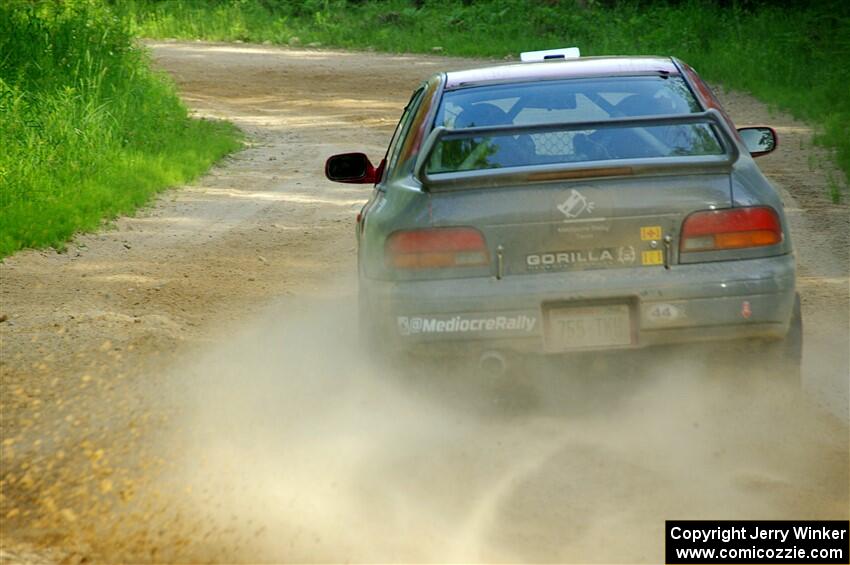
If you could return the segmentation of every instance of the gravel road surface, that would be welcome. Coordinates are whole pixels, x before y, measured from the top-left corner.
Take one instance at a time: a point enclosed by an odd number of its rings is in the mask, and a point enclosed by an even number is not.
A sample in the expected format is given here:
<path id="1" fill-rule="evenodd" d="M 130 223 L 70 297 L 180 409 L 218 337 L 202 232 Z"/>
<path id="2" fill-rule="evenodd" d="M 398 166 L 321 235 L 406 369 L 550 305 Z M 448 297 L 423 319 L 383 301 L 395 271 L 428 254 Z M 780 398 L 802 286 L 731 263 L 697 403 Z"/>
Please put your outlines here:
<path id="1" fill-rule="evenodd" d="M 779 150 L 758 162 L 783 192 L 798 253 L 805 328 L 804 399 L 747 394 L 746 367 L 717 376 L 709 360 L 684 355 L 644 356 L 629 372 L 603 358 L 587 366 L 531 371 L 524 382 L 481 383 L 457 367 L 427 365 L 402 371 L 363 359 L 356 346 L 354 219 L 370 188 L 329 184 L 321 173 L 327 155 L 361 149 L 378 161 L 411 90 L 431 72 L 487 64 L 479 60 L 289 49 L 241 44 L 150 42 L 155 63 L 174 77 L 188 105 L 202 117 L 230 119 L 246 132 L 248 146 L 192 185 L 164 193 L 153 205 L 98 232 L 77 237 L 64 253 L 28 250 L 5 260 L 0 267 L 1 431 L 0 561 L 449 561 L 659 562 L 662 558 L 664 519 L 738 518 L 781 519 L 848 518 L 848 499 L 848 263 L 850 207 L 829 203 L 827 185 L 839 176 L 807 126 L 740 93 L 719 92 L 737 124 L 774 124 L 781 138 Z"/>

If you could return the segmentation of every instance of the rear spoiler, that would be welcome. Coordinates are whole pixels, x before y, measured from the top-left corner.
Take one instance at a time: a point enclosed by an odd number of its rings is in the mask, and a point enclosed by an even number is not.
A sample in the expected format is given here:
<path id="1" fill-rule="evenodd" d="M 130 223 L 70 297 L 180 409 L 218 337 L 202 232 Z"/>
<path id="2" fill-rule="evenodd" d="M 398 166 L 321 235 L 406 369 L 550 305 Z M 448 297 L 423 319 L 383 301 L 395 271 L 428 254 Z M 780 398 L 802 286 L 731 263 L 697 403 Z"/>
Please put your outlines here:
<path id="1" fill-rule="evenodd" d="M 729 171 L 740 155 L 734 133 L 719 111 L 710 109 L 701 113 L 549 124 L 492 126 L 461 129 L 435 128 L 424 141 L 414 166 L 414 175 L 425 189 L 434 191 L 492 187 L 546 181 L 685 173 L 696 174 L 723 171 Z M 720 155 L 682 156 L 653 158 L 619 159 L 573 163 L 560 163 L 438 173 L 429 174 L 425 168 L 439 142 L 488 135 L 511 135 L 590 130 L 621 127 L 642 127 L 695 124 L 707 123 L 713 126 L 723 151 Z"/>

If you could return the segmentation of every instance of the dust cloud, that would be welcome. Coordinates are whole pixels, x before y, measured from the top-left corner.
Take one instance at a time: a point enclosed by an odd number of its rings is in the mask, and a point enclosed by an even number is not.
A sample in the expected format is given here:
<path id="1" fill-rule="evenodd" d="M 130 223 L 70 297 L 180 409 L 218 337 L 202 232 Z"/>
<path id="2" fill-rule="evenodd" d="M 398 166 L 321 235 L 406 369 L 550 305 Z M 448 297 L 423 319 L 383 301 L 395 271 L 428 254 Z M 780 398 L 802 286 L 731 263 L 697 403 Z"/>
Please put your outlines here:
<path id="1" fill-rule="evenodd" d="M 748 368 L 716 367 L 712 357 L 648 354 L 624 357 L 518 363 L 507 378 L 491 379 L 462 364 L 439 361 L 403 365 L 366 359 L 358 347 L 355 296 L 282 300 L 246 328 L 229 328 L 229 335 L 181 366 L 152 394 L 173 413 L 159 443 L 166 462 L 149 494 L 163 505 L 148 528 L 161 535 L 153 560 L 271 561 L 658 562 L 662 559 L 664 519 L 782 519 L 847 518 L 848 458 L 846 427 L 813 406 L 780 390 L 745 384 Z"/>

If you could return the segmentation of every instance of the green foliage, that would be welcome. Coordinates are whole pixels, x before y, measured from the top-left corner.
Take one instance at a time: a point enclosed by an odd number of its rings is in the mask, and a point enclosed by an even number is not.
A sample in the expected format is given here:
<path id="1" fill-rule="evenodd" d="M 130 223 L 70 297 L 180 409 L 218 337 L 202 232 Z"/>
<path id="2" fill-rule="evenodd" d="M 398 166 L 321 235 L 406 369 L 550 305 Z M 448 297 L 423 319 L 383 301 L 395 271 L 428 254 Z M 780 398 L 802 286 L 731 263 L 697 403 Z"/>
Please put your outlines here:
<path id="1" fill-rule="evenodd" d="M 820 126 L 818 142 L 835 149 L 838 165 L 850 175 L 850 4 L 844 0 L 823 0 L 819 2 L 739 0 L 716 2 L 693 0 L 676 1 L 626 0 L 383 0 L 302 0 L 114 0 L 123 12 L 131 17 L 135 30 L 145 36 L 303 44 L 318 42 L 325 46 L 405 52 L 432 52 L 468 56 L 516 57 L 520 51 L 579 45 L 584 55 L 625 55 L 644 54 L 675 55 L 693 65 L 709 80 L 749 92 Z"/>
<path id="2" fill-rule="evenodd" d="M 166 77 L 151 72 L 146 54 L 136 46 L 128 26 L 100 2 L 92 0 L 39 1 L 8 0 L 0 6 L 0 147 L 0 258 L 24 247 L 60 246 L 77 231 L 98 228 L 103 218 L 133 211 L 163 187 L 183 182 L 204 171 L 215 160 L 238 146 L 232 126 L 191 119 Z"/>

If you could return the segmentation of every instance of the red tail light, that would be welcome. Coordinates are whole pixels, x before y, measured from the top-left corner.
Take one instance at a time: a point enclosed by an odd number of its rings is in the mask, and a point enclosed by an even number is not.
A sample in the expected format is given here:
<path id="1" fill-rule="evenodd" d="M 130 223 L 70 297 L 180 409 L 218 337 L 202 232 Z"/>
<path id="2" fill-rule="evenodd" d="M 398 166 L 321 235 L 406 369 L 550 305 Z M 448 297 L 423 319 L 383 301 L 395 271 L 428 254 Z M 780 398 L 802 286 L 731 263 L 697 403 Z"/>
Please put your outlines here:
<path id="1" fill-rule="evenodd" d="M 395 232 L 388 238 L 385 248 L 385 255 L 387 266 L 399 269 L 419 269 L 482 266 L 489 264 L 489 257 L 484 237 L 479 231 L 473 228 L 462 228 L 438 228 Z"/>
<path id="2" fill-rule="evenodd" d="M 680 252 L 706 251 L 747 248 L 774 245 L 782 242 L 783 238 L 780 219 L 772 207 L 747 207 L 741 208 L 697 212 L 688 216 L 683 223 Z"/>

